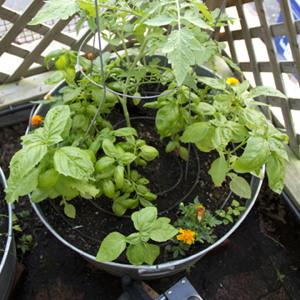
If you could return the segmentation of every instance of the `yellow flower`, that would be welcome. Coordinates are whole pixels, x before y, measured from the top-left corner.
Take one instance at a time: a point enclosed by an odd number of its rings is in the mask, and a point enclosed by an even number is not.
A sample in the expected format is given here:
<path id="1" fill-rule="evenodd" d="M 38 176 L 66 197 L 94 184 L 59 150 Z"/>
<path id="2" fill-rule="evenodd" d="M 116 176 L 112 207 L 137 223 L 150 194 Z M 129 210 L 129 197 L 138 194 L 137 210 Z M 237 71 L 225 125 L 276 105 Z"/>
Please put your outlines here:
<path id="1" fill-rule="evenodd" d="M 46 100 L 47 99 L 51 98 L 51 94 L 49 94 L 46 96 Z"/>
<path id="2" fill-rule="evenodd" d="M 226 83 L 232 85 L 237 85 L 239 82 L 236 78 L 232 77 L 228 78 L 227 77 Z"/>
<path id="3" fill-rule="evenodd" d="M 190 230 L 185 230 L 181 228 L 180 230 L 179 228 L 179 231 L 181 234 L 177 236 L 177 240 L 182 241 L 187 244 L 191 245 L 192 241 L 194 241 L 194 238 L 195 232 L 194 232 Z"/>
<path id="4" fill-rule="evenodd" d="M 40 115 L 36 115 L 31 118 L 31 122 L 33 126 L 37 126 L 38 124 L 42 124 L 42 117 Z"/>

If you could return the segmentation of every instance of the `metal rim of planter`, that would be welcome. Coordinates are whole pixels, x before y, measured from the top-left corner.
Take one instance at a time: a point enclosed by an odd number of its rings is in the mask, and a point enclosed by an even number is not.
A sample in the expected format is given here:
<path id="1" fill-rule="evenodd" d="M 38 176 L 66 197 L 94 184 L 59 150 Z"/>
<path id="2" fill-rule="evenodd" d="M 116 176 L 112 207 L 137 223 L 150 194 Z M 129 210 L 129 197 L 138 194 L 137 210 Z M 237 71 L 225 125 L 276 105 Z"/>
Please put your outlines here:
<path id="1" fill-rule="evenodd" d="M 8 231 L 7 239 L 3 257 L 0 264 L 0 300 L 6 300 L 10 293 L 12 286 L 14 278 L 15 273 L 16 257 L 16 249 L 14 236 L 12 226 L 12 211 L 11 204 L 8 203 L 8 216 L 9 220 Z M 6 186 L 7 188 L 5 176 L 1 168 L 0 167 L 0 182 L 5 190 Z"/>
<path id="2" fill-rule="evenodd" d="M 120 276 L 128 273 L 132 278 L 141 279 L 155 279 L 172 275 L 181 271 L 196 263 L 201 258 L 226 240 L 239 226 L 244 220 L 254 205 L 262 184 L 262 180 L 256 177 L 252 176 L 251 183 L 250 183 L 252 194 L 251 199 L 248 199 L 246 203 L 246 209 L 241 214 L 241 216 L 231 229 L 220 239 L 200 252 L 186 258 L 151 266 L 149 265 L 136 266 L 112 262 L 102 263 L 95 261 L 95 256 L 89 254 L 71 244 L 61 237 L 53 228 L 44 215 L 39 205 L 32 203 L 32 205 L 37 214 L 44 224 L 53 235 L 64 244 L 84 257 L 85 259 L 98 268 L 104 270 L 113 275 Z M 48 105 L 39 105 L 35 113 L 36 114 L 45 115 L 50 106 Z M 58 95 L 59 89 L 63 87 L 66 81 L 62 81 L 48 93 L 52 95 Z M 203 72 L 203 76 L 208 76 L 212 77 L 216 76 L 207 68 L 203 66 L 198 66 Z M 27 129 L 26 134 L 34 128 L 30 125 Z"/>

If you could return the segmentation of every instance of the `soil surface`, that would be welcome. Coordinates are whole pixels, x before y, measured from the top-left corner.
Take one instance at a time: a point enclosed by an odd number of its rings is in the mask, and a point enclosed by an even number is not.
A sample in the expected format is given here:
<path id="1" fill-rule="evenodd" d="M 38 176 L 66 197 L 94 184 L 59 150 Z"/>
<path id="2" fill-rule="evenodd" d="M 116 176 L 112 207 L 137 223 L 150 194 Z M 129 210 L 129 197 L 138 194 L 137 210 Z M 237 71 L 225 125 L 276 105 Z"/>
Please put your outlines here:
<path id="1" fill-rule="evenodd" d="M 150 280 L 144 281 L 159 294 L 163 293 L 182 278 L 186 276 L 203 299 L 214 299 L 218 300 L 243 299 L 300 299 L 300 229 L 295 216 L 282 198 L 269 190 L 265 181 L 263 187 L 254 207 L 244 222 L 223 246 L 203 258 L 191 268 L 188 274 L 184 272 L 158 280 Z M 26 267 L 26 274 L 13 291 L 11 299 L 21 300 L 50 299 L 74 300 L 79 299 L 101 299 L 105 300 L 118 299 L 123 293 L 120 278 L 111 275 L 96 269 L 88 263 L 79 255 L 64 245 L 48 232 L 36 215 L 29 202 L 27 196 L 23 196 L 13 208 L 23 232 L 15 232 L 18 249 L 18 262 Z M 13 154 L 21 148 L 19 137 L 24 134 L 27 123 L 22 123 L 1 129 L 0 164 L 7 178 L 9 174 L 8 164 Z M 24 236 L 32 235 L 33 241 L 25 243 L 20 240 Z M 27 250 L 23 253 L 20 248 L 25 245 Z"/>

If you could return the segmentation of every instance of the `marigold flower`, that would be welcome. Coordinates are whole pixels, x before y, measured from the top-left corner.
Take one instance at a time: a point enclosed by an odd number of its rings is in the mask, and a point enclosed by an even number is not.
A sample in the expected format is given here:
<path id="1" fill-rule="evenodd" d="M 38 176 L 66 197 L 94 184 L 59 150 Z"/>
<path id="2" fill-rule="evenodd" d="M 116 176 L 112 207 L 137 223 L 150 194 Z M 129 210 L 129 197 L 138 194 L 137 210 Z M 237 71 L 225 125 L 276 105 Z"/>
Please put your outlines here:
<path id="1" fill-rule="evenodd" d="M 82 66 L 82 71 L 85 72 L 87 72 L 87 69 L 83 67 Z"/>
<path id="2" fill-rule="evenodd" d="M 199 223 L 200 223 L 202 218 L 205 214 L 205 208 L 201 205 L 196 211 L 197 218 Z"/>
<path id="3" fill-rule="evenodd" d="M 179 231 L 181 234 L 177 236 L 177 240 L 180 241 L 184 241 L 182 242 L 189 244 L 190 246 L 193 240 L 194 242 L 194 238 L 195 232 L 194 232 L 190 230 L 185 230 L 181 228 L 180 227 Z"/>
<path id="4" fill-rule="evenodd" d="M 237 85 L 239 82 L 236 78 L 232 77 L 228 78 L 227 77 L 226 83 L 232 85 Z"/>
<path id="5" fill-rule="evenodd" d="M 93 56 L 93 54 L 92 53 L 88 53 L 87 56 L 89 60 L 91 60 Z"/>
<path id="6" fill-rule="evenodd" d="M 37 126 L 38 124 L 42 124 L 42 117 L 40 115 L 36 115 L 31 118 L 31 122 L 33 126 Z"/>
<path id="7" fill-rule="evenodd" d="M 51 94 L 47 94 L 46 99 L 49 99 L 51 96 Z"/>

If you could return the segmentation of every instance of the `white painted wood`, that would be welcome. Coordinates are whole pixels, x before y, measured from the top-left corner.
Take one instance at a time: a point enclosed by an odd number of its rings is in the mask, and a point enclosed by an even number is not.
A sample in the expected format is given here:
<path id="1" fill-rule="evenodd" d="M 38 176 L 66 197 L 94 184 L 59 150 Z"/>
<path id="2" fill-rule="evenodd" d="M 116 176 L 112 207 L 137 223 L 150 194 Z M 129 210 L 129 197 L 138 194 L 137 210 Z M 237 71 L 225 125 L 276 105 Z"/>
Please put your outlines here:
<path id="1" fill-rule="evenodd" d="M 16 82 L 5 84 L 0 86 L 0 102 L 2 102 L 1 110 L 8 108 L 10 105 L 15 106 L 27 103 L 38 99 L 42 97 L 50 91 L 54 86 L 44 84 L 44 81 L 55 71 L 49 71 L 49 72 L 41 74 L 31 77 L 22 79 Z"/>

